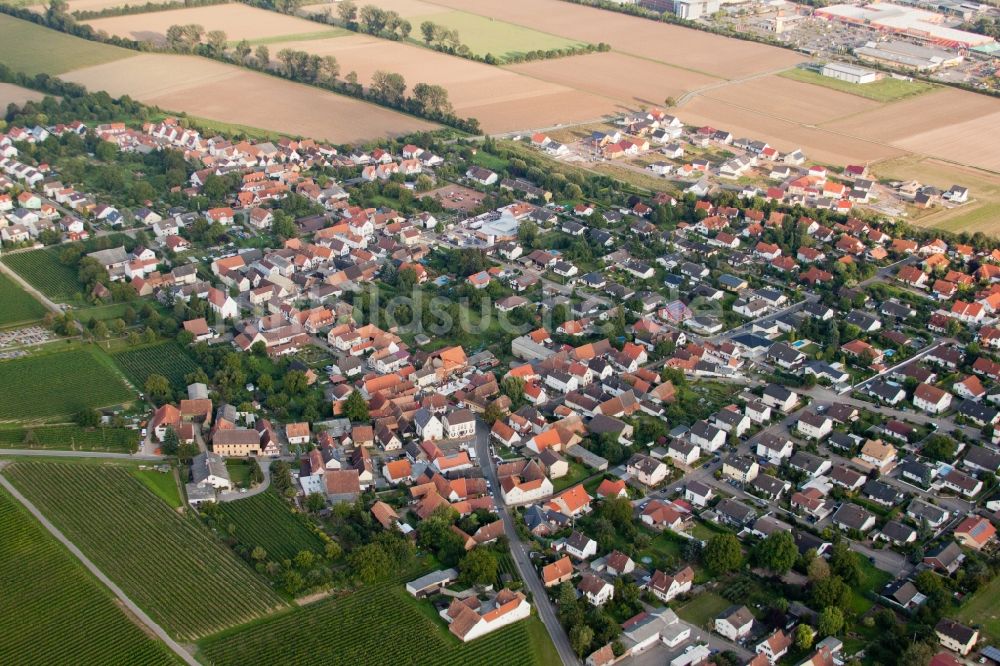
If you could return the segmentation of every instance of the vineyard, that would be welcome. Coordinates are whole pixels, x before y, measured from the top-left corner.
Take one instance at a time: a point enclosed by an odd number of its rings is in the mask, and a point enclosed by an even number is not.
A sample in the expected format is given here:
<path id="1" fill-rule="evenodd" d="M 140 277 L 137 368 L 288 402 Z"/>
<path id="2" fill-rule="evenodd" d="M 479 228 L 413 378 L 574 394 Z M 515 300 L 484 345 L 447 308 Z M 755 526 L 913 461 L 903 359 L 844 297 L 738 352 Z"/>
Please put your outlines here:
<path id="1" fill-rule="evenodd" d="M 219 504 L 217 526 L 221 534 L 228 534 L 228 525 L 234 526 L 236 539 L 251 549 L 258 546 L 266 549 L 269 559 L 275 560 L 292 559 L 299 551 L 310 550 L 319 554 L 323 553 L 324 544 L 311 529 L 305 517 L 292 512 L 285 502 L 273 492 L 269 491 L 248 498 Z"/>
<path id="2" fill-rule="evenodd" d="M 0 326 L 4 326 L 27 323 L 41 319 L 47 312 L 45 307 L 6 275 L 0 273 L 0 302 L 3 306 L 0 310 Z"/>
<path id="3" fill-rule="evenodd" d="M 8 494 L 0 488 L 0 524 L 3 534 L 0 546 L 0 651 L 7 662 L 25 665 L 73 664 L 80 666 L 103 666 L 107 664 L 165 665 L 178 663 L 165 646 L 152 640 L 121 611 L 109 594 L 90 577 L 87 571 Z M 30 567 L 31 575 L 25 575 L 25 567 Z"/>
<path id="4" fill-rule="evenodd" d="M 134 396 L 108 363 L 97 357 L 94 351 L 85 349 L 35 356 L 31 356 L 0 362 L 0 420 L 26 420 L 59 416 L 71 416 L 84 409 L 110 406 L 131 401 Z M 75 377 L 77 381 L 66 381 Z"/>
<path id="5" fill-rule="evenodd" d="M 295 663 L 299 666 L 321 665 L 333 663 L 363 665 L 433 663 L 439 666 L 527 666 L 532 664 L 555 663 L 559 658 L 537 645 L 532 635 L 532 623 L 541 623 L 533 617 L 466 644 L 461 643 L 415 605 L 421 603 L 407 596 L 400 582 L 367 587 L 346 596 L 319 601 L 250 627 L 236 629 L 201 642 L 202 652 L 214 666 L 253 664 L 260 666 Z"/>
<path id="6" fill-rule="evenodd" d="M 211 535 L 196 518 L 179 515 L 148 490 L 122 466 L 19 462 L 5 470 L 5 475 L 109 577 L 159 624 L 179 639 L 192 640 L 266 614 L 282 604 L 265 582 Z"/>
<path id="7" fill-rule="evenodd" d="M 70 301 L 77 298 L 82 288 L 76 268 L 61 263 L 55 249 L 40 249 L 27 252 L 6 255 L 2 260 L 26 281 L 51 299 L 59 301 Z"/>
<path id="8" fill-rule="evenodd" d="M 139 433 L 135 430 L 124 428 L 101 427 L 97 428 L 84 428 L 73 425 L 60 425 L 56 426 L 41 426 L 33 428 L 0 428 L 0 448 L 39 449 L 82 450 L 117 452 L 133 452 L 139 440 Z"/>
<path id="9" fill-rule="evenodd" d="M 184 376 L 197 370 L 197 365 L 181 348 L 176 342 L 171 341 L 112 353 L 112 358 L 136 388 L 142 391 L 148 377 L 152 374 L 159 374 L 166 377 L 175 390 L 181 390 L 187 385 Z"/>

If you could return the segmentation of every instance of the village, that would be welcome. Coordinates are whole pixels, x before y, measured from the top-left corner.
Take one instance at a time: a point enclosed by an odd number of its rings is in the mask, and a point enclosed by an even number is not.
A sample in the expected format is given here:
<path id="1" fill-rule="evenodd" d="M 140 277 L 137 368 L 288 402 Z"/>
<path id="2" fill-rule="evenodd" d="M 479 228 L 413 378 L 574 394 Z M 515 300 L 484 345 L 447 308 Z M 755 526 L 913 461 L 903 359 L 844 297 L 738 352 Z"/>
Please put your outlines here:
<path id="1" fill-rule="evenodd" d="M 850 664 L 893 647 L 887 626 L 912 620 L 931 626 L 935 666 L 1000 657 L 998 638 L 957 614 L 951 600 L 988 588 L 996 571 L 1000 440 L 1000 248 L 992 239 L 947 237 L 910 227 L 891 212 L 964 204 L 976 195 L 960 183 L 877 182 L 864 164 L 834 168 L 713 127 L 694 127 L 655 109 L 626 115 L 606 129 L 566 145 L 540 132 L 518 140 L 453 146 L 429 135 L 390 147 L 339 149 L 306 139 L 265 142 L 210 137 L 172 118 L 135 127 L 120 123 L 7 129 L 0 141 L 4 255 L 11 258 L 49 246 L 84 247 L 73 260 L 94 267 L 85 298 L 93 303 L 149 302 L 176 321 L 175 339 L 209 369 L 164 391 L 149 381 L 142 385 L 140 454 L 154 457 L 186 446 L 185 503 L 199 510 L 267 491 L 276 462 L 289 466 L 293 505 L 329 512 L 360 503 L 379 525 L 433 551 L 460 548 L 456 562 L 406 583 L 408 594 L 433 607 L 452 635 L 467 643 L 537 614 L 565 664 Z M 30 159 L 24 147 L 86 135 L 129 155 L 176 151 L 194 168 L 173 193 L 225 205 L 128 207 L 65 181 L 56 166 Z M 555 180 L 542 169 L 611 160 L 663 178 L 662 192 L 600 194 L 576 172 Z M 480 548 L 505 563 L 495 583 L 468 585 L 467 568 Z M 256 484 L 234 480 L 231 462 L 251 459 L 262 469 Z"/>

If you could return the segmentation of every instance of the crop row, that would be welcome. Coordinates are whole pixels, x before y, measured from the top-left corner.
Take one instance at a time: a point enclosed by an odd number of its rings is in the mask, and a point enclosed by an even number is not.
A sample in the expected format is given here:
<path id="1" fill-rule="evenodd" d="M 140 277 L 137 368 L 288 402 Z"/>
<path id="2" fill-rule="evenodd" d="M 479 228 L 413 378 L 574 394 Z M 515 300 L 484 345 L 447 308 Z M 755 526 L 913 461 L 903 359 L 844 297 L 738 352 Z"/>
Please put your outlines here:
<path id="1" fill-rule="evenodd" d="M 160 344 L 113 353 L 112 357 L 126 375 L 138 389 L 142 390 L 148 377 L 152 374 L 158 374 L 167 378 L 173 388 L 179 390 L 186 385 L 185 376 L 197 370 L 197 364 L 174 342 L 165 342 Z"/>
<path id="2" fill-rule="evenodd" d="M 171 509 L 120 466 L 30 462 L 16 464 L 5 474 L 90 558 L 156 621 L 177 637 L 188 641 L 265 614 L 282 604 L 263 580 L 211 535 L 195 518 L 182 516 Z"/>
<path id="3" fill-rule="evenodd" d="M 76 450 L 94 450 L 118 452 L 131 452 L 140 437 L 137 431 L 125 428 L 100 427 L 96 428 L 86 428 L 70 425 L 57 426 L 42 426 L 27 428 L 8 428 L 0 429 L 0 448 L 30 448 Z"/>
<path id="4" fill-rule="evenodd" d="M 51 299 L 65 301 L 72 300 L 82 289 L 76 268 L 62 264 L 54 251 L 50 249 L 41 249 L 32 251 L 6 255 L 3 261 L 29 283 Z"/>
<path id="5" fill-rule="evenodd" d="M 107 592 L 99 587 L 73 558 L 5 491 L 0 490 L 0 523 L 3 527 L 3 537 L 0 541 L 0 625 L 0 653 L 7 661 L 24 665 L 69 664 L 84 666 L 111 664 L 162 665 L 178 663 L 166 647 L 148 637 L 123 614 Z"/>
<path id="6" fill-rule="evenodd" d="M 308 550 L 323 553 L 323 543 L 307 524 L 304 517 L 294 514 L 284 501 L 272 492 L 265 492 L 245 499 L 219 504 L 219 529 L 224 532 L 228 532 L 228 525 L 235 527 L 235 537 L 240 543 L 252 548 L 259 546 L 267 551 L 268 559 L 275 560 L 292 559 L 299 551 Z"/>

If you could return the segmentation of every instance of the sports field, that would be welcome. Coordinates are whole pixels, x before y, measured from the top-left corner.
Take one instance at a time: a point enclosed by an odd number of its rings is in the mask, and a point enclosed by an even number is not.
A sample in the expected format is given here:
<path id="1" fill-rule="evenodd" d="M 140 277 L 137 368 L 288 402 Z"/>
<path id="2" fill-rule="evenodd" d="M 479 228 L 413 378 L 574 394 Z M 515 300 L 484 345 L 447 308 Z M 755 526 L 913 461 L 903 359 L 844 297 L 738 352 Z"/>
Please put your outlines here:
<path id="1" fill-rule="evenodd" d="M 307 666 L 337 663 L 359 665 L 432 663 L 438 666 L 540 666 L 558 663 L 559 659 L 541 622 L 534 616 L 466 644 L 449 634 L 439 619 L 431 619 L 432 609 L 408 596 L 400 582 L 365 587 L 342 598 L 328 598 L 273 618 L 208 639 L 201 643 L 203 653 L 217 666 L 255 664 L 262 666 L 289 664 Z"/>
<path id="2" fill-rule="evenodd" d="M 7 468 L 3 473 L 80 549 L 158 623 L 178 639 L 192 640 L 262 616 L 283 604 L 264 581 L 207 531 L 195 517 L 178 514 L 131 474 L 125 466 L 65 463 L 19 462 Z"/>
<path id="3" fill-rule="evenodd" d="M 111 367 L 108 360 L 99 356 L 100 352 L 90 348 L 70 350 L 0 361 L 0 421 L 29 421 L 60 416 L 71 417 L 82 410 L 128 403 L 135 397 L 122 380 Z M 66 381 L 73 377 L 77 381 Z"/>
<path id="4" fill-rule="evenodd" d="M 48 312 L 44 306 L 20 287 L 17 283 L 6 275 L 0 273 L 0 321 L 0 327 L 4 327 L 36 321 L 42 318 Z"/>
<path id="5" fill-rule="evenodd" d="M 119 608 L 110 593 L 91 577 L 81 564 L 42 527 L 6 490 L 0 489 L 0 524 L 4 536 L 0 540 L 0 633 L 0 652 L 6 662 L 29 666 L 47 666 L 53 664 L 73 664 L 81 666 L 103 666 L 107 664 L 166 665 L 180 662 L 163 644 L 153 640 Z"/>
<path id="6" fill-rule="evenodd" d="M 906 81 L 887 77 L 875 82 L 864 84 L 856 84 L 826 76 L 813 71 L 797 68 L 793 68 L 780 73 L 779 76 L 801 82 L 821 86 L 884 103 L 891 102 L 922 94 L 938 87 L 933 84 L 920 81 Z"/>
<path id="7" fill-rule="evenodd" d="M 75 37 L 0 13 L 0 61 L 17 71 L 33 74 L 43 73 L 58 74 L 94 65 L 132 57 L 137 54 L 128 50 Z"/>

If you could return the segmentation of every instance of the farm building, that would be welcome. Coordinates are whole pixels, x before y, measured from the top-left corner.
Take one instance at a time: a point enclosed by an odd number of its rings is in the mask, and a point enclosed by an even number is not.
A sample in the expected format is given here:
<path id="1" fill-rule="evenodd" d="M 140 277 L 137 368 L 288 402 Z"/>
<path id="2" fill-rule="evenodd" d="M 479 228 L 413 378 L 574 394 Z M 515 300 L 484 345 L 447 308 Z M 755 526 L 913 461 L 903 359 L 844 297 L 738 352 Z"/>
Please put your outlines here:
<path id="1" fill-rule="evenodd" d="M 831 62 L 824 65 L 820 71 L 821 75 L 856 84 L 865 84 L 877 81 L 881 77 L 878 72 L 871 70 L 842 63 Z"/>

